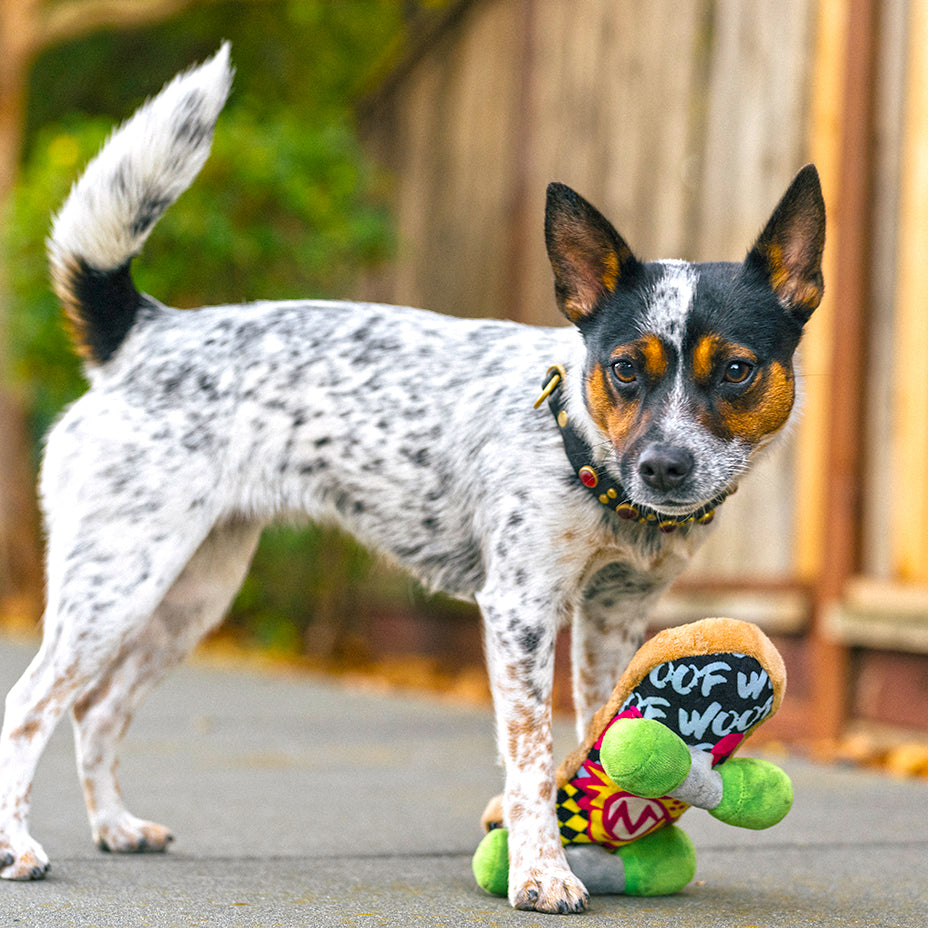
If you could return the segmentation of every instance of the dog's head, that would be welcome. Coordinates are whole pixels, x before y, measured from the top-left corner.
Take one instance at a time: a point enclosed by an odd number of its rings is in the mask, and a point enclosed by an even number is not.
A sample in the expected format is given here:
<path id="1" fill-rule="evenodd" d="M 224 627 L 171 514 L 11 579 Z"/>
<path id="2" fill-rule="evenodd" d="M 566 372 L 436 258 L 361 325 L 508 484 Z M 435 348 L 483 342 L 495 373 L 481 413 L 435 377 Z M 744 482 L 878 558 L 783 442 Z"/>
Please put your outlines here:
<path id="1" fill-rule="evenodd" d="M 810 164 L 797 175 L 743 263 L 640 262 L 605 217 L 564 184 L 549 185 L 545 228 L 558 305 L 566 317 L 580 329 L 587 350 L 582 394 L 591 419 L 612 449 L 606 465 L 622 483 L 634 502 L 672 516 L 690 512 L 731 488 L 756 455 L 789 420 L 796 396 L 793 357 L 805 324 L 821 300 L 825 213 L 817 171 Z"/>

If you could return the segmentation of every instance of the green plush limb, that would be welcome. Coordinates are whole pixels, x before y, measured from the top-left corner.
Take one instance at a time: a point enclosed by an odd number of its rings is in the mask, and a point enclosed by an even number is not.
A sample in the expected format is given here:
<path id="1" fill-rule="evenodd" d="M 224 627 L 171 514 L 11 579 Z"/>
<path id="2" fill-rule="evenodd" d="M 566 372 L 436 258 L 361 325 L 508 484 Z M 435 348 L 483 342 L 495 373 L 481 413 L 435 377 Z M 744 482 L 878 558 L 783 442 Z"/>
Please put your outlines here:
<path id="1" fill-rule="evenodd" d="M 624 894 L 640 896 L 668 895 L 678 892 L 690 882 L 695 874 L 696 856 L 692 843 L 686 833 L 676 826 L 666 826 L 634 842 L 623 846 L 613 853 L 599 845 L 587 844 L 566 847 L 567 860 L 572 870 L 592 894 Z M 478 885 L 491 895 L 506 896 L 508 891 L 508 832 L 501 827 L 487 833 L 478 847 L 472 862 L 473 871 Z"/>
<path id="2" fill-rule="evenodd" d="M 654 896 L 675 894 L 684 888 L 694 877 L 696 868 L 696 851 L 689 836 L 679 827 L 671 825 L 662 828 L 632 843 L 619 847 L 616 853 L 623 861 L 625 876 L 625 894 L 638 896 Z"/>
<path id="3" fill-rule="evenodd" d="M 509 867 L 508 844 L 508 831 L 503 828 L 495 828 L 486 833 L 481 841 L 472 859 L 472 868 L 477 884 L 486 892 L 492 895 L 504 896 L 508 895 L 508 873 Z"/>
<path id="4" fill-rule="evenodd" d="M 771 827 L 781 821 L 790 810 L 793 799 L 792 784 L 787 774 L 777 766 L 767 761 L 751 758 L 734 758 L 716 768 L 723 781 L 723 796 L 720 804 L 709 811 L 711 815 L 728 824 L 753 829 L 763 829 Z"/>
<path id="5" fill-rule="evenodd" d="M 793 796 L 790 778 L 778 767 L 767 761 L 749 758 L 735 758 L 712 768 L 710 754 L 689 749 L 677 734 L 656 720 L 640 718 L 618 719 L 604 735 L 599 758 L 606 773 L 620 789 L 645 798 L 654 798 L 670 795 L 696 807 L 708 809 L 713 816 L 728 824 L 754 829 L 765 829 L 777 823 L 790 811 Z"/>
<path id="6" fill-rule="evenodd" d="M 689 772 L 692 762 L 689 750 L 681 738 L 669 728 L 655 720 L 642 718 L 624 718 L 616 721 L 604 735 L 600 751 L 600 759 L 606 773 L 621 789 L 638 796 L 649 798 L 661 797 L 670 793 L 683 782 Z"/>

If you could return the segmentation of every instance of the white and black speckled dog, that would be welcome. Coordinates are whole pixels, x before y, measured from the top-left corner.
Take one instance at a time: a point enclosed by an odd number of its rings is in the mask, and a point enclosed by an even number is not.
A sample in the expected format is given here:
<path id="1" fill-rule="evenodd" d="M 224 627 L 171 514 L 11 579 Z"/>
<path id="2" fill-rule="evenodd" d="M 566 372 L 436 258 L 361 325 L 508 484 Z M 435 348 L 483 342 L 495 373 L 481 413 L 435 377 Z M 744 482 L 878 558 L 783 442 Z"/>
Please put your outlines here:
<path id="1" fill-rule="evenodd" d="M 72 713 L 80 773 L 94 839 L 110 851 L 162 850 L 171 839 L 167 829 L 129 814 L 116 781 L 117 745 L 143 695 L 218 622 L 242 579 L 263 525 L 298 513 L 343 527 L 435 588 L 478 602 L 482 612 L 505 778 L 504 812 L 510 834 L 512 904 L 549 913 L 582 910 L 587 892 L 565 865 L 555 816 L 550 704 L 555 634 L 570 621 L 579 730 L 604 699 L 639 642 L 650 607 L 698 546 L 714 509 L 790 417 L 795 392 L 792 358 L 804 324 L 821 298 L 824 209 L 815 168 L 800 172 L 743 263 L 640 262 L 598 211 L 563 185 L 549 187 L 545 231 L 560 307 L 573 326 L 543 330 L 500 321 L 451 319 L 408 308 L 329 302 L 270 302 L 178 312 L 136 291 L 128 267 L 157 219 L 193 180 L 204 161 L 232 78 L 226 47 L 203 66 L 175 80 L 112 136 L 75 186 L 55 222 L 49 246 L 54 284 L 65 305 L 92 387 L 64 415 L 49 435 L 41 483 L 48 534 L 48 602 L 41 650 L 7 698 L 0 754 L 0 866 L 5 879 L 41 879 L 48 857 L 27 831 L 30 786 L 40 753 L 61 715 Z M 532 405 L 548 366 L 549 410 Z"/>

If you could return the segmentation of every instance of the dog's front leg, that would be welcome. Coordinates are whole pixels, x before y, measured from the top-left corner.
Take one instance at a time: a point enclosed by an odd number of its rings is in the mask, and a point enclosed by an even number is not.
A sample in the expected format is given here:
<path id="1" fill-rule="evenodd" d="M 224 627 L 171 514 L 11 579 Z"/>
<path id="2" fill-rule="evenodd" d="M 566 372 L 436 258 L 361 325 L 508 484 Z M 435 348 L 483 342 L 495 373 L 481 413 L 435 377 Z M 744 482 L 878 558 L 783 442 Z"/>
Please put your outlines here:
<path id="1" fill-rule="evenodd" d="M 478 598 L 484 615 L 488 667 L 495 710 L 500 751 L 505 763 L 504 820 L 509 832 L 509 900 L 515 908 L 562 914 L 583 911 L 588 897 L 583 885 L 569 869 L 562 848 L 554 806 L 556 792 L 551 727 L 551 697 L 557 616 L 537 596 L 528 604 L 519 594 L 497 595 L 486 593 Z"/>

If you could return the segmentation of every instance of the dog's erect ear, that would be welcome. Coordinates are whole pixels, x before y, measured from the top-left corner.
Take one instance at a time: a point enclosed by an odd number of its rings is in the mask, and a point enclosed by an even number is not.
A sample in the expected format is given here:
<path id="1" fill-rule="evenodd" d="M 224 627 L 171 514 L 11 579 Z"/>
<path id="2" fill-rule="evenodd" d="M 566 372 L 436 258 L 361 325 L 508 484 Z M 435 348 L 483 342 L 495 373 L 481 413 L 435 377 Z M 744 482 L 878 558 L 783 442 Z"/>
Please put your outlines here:
<path id="1" fill-rule="evenodd" d="M 547 251 L 555 275 L 555 291 L 559 308 L 571 322 L 578 325 L 593 317 L 604 297 L 613 292 L 620 281 L 632 273 L 638 262 L 627 245 L 607 220 L 590 204 L 566 185 L 551 182 L 547 189 L 545 232 Z"/>
<path id="2" fill-rule="evenodd" d="M 800 171 L 781 200 L 748 256 L 745 263 L 760 270 L 766 278 L 781 304 L 801 324 L 805 324 L 822 299 L 824 285 L 821 267 L 825 238 L 825 207 L 818 174 L 814 165 L 809 164 Z"/>

